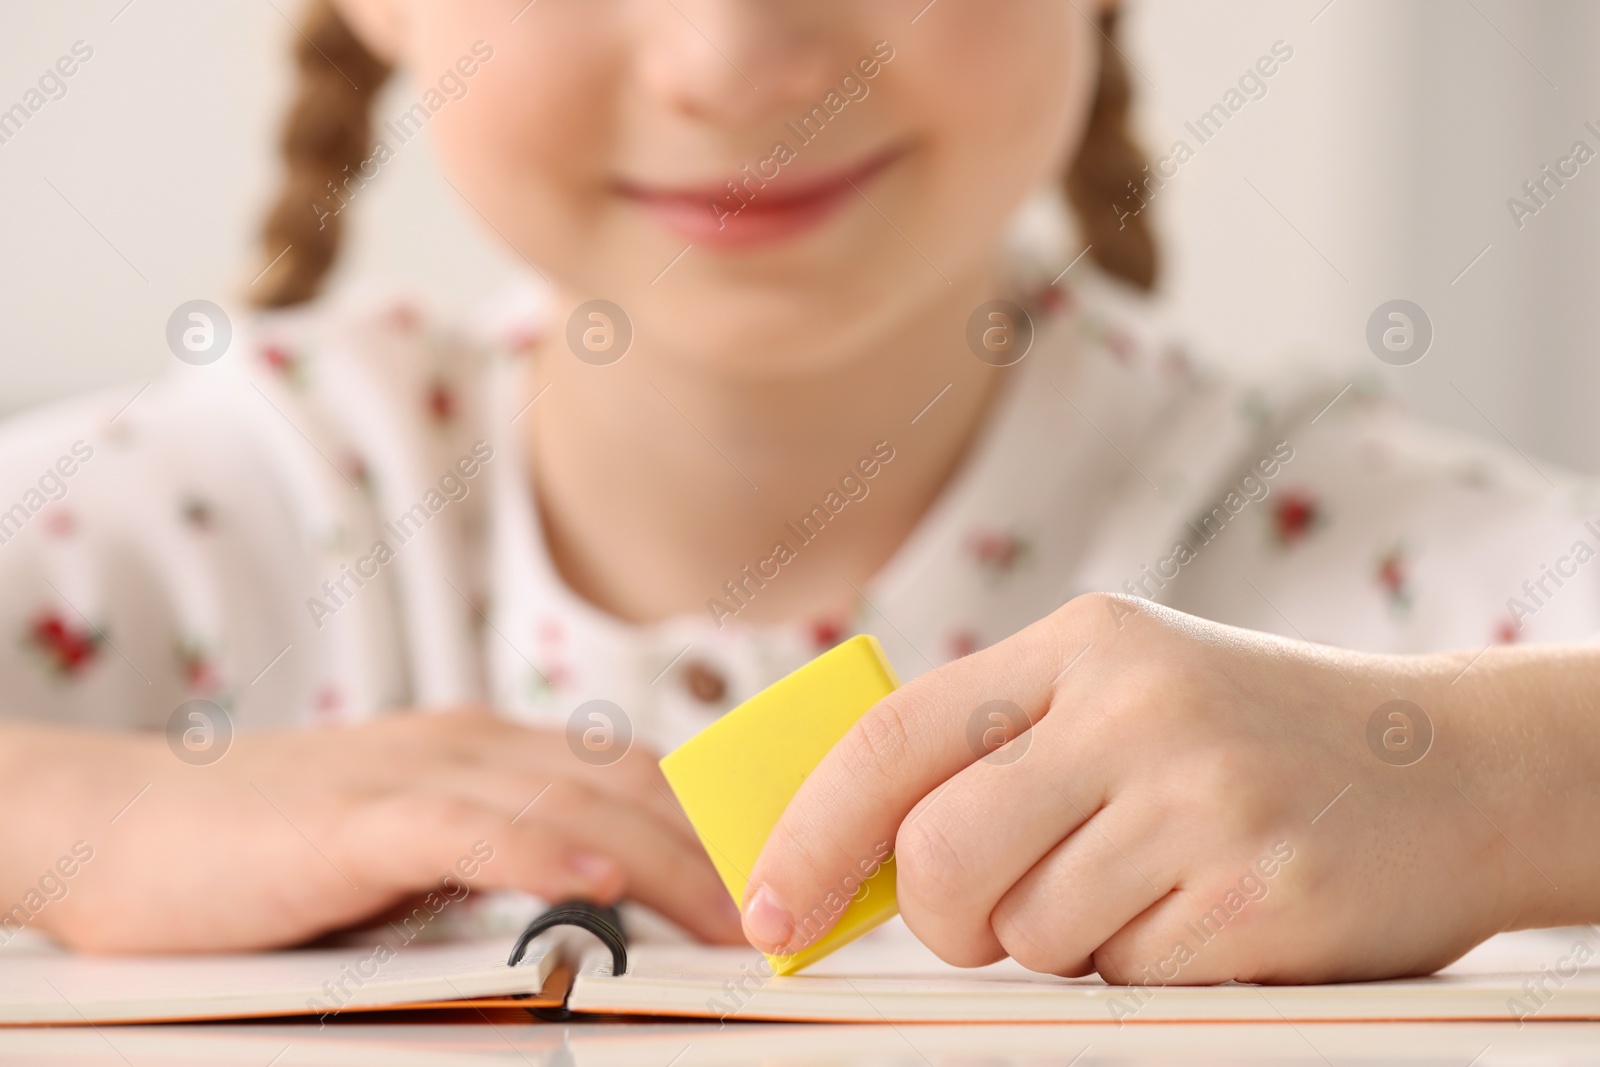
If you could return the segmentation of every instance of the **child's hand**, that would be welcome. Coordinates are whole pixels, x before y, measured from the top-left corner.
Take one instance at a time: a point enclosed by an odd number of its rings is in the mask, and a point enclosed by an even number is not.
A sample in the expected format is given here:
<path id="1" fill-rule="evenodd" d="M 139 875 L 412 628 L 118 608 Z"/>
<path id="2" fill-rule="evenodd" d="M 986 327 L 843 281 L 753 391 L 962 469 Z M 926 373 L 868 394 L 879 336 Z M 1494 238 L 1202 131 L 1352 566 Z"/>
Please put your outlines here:
<path id="1" fill-rule="evenodd" d="M 610 766 L 590 766 L 573 755 L 563 732 L 528 729 L 475 712 L 399 716 L 350 727 L 239 737 L 220 762 L 195 768 L 176 759 L 162 738 L 19 727 L 6 735 L 0 789 L 9 827 L 2 830 L 8 875 L 35 879 L 79 838 L 94 852 L 65 884 L 66 895 L 43 906 L 34 922 L 70 946 L 95 950 L 218 951 L 294 944 L 372 916 L 403 899 L 445 883 L 451 897 L 492 888 L 517 888 L 551 899 L 578 897 L 610 901 L 627 892 L 707 940 L 740 941 L 737 913 L 647 753 L 634 750 Z"/>
<path id="2" fill-rule="evenodd" d="M 1402 975 L 1434 970 L 1501 928 L 1549 919 L 1547 873 L 1566 888 L 1563 851 L 1538 829 L 1556 821 L 1529 813 L 1516 779 L 1534 757 L 1535 731 L 1493 721 L 1492 703 L 1449 685 L 1469 657 L 1383 657 L 1338 651 L 1217 625 L 1138 601 L 1093 595 L 1079 598 L 1013 638 L 908 683 L 869 712 L 804 783 L 752 871 L 744 924 L 751 941 L 769 951 L 793 951 L 829 927 L 857 883 L 859 863 L 893 841 L 900 908 L 910 928 L 947 962 L 976 966 L 1009 955 L 1033 970 L 1071 976 L 1097 971 L 1113 983 L 1306 982 Z M 1380 707 L 1401 697 L 1428 710 L 1394 705 L 1368 725 Z"/>

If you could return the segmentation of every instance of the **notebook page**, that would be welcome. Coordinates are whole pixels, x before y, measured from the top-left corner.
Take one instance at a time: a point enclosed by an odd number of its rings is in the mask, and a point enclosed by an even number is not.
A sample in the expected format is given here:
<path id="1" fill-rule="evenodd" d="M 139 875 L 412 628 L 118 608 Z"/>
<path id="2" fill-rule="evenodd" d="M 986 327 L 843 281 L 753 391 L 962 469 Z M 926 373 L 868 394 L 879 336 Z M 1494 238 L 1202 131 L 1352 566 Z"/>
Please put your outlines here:
<path id="1" fill-rule="evenodd" d="M 509 943 L 504 938 L 448 943 L 295 950 L 250 954 L 203 956 L 79 956 L 39 941 L 20 938 L 0 950 L 0 1023 L 93 1022 L 219 1018 L 287 1014 L 325 1015 L 352 1008 L 540 992 L 554 964 L 551 939 L 535 939 L 522 966 L 506 966 Z"/>
<path id="2" fill-rule="evenodd" d="M 1279 1021 L 1283 1020 L 1600 1018 L 1600 936 L 1586 929 L 1523 932 L 1494 938 L 1436 976 L 1410 980 L 1314 986 L 1109 986 L 1096 977 L 1069 979 L 1031 973 L 1009 960 L 974 970 L 951 967 L 901 933 L 866 938 L 798 975 L 772 978 L 755 950 L 646 945 L 631 949 L 628 975 L 611 977 L 608 959 L 585 954 L 568 1003 L 573 1010 L 692 1016 L 707 1018 L 916 1022 L 1069 1021 Z"/>

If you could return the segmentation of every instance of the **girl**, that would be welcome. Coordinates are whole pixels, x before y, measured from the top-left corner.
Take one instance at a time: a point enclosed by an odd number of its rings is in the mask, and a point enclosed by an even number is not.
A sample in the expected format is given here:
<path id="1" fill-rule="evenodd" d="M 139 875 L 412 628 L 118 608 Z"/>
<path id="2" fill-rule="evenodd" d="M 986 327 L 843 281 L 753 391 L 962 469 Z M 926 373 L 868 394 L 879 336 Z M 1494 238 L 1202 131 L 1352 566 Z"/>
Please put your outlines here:
<path id="1" fill-rule="evenodd" d="M 1010 954 L 1031 968 L 1124 981 L 1315 980 L 1403 974 L 1439 966 L 1497 929 L 1598 918 L 1596 656 L 1580 647 L 1498 647 L 1596 632 L 1594 499 L 1509 457 L 1405 424 L 1363 379 L 1240 388 L 1142 332 L 1129 292 L 1153 284 L 1154 244 L 1127 191 L 1142 176 L 1111 7 L 1085 3 L 462 0 L 342 0 L 307 8 L 297 49 L 301 82 L 283 136 L 287 181 L 267 224 L 252 300 L 268 309 L 221 350 L 215 309 L 178 309 L 174 375 L 145 391 L 38 414 L 9 428 L 0 663 L 11 721 L 1 751 L 0 902 L 19 901 L 6 920 L 89 950 L 215 950 L 293 944 L 361 920 L 469 869 L 476 887 L 641 900 L 706 939 L 792 947 L 826 927 L 824 902 L 859 859 L 893 842 L 906 921 L 942 957 L 968 965 Z M 741 923 L 659 780 L 651 757 L 854 630 L 879 633 L 909 684 L 871 713 L 808 782 L 761 857 Z M 472 329 L 449 330 L 405 300 L 315 301 L 355 196 L 425 127 L 462 202 L 529 264 L 528 281 Z M 1076 241 L 1013 240 L 1019 210 L 1061 188 L 1075 210 Z M 391 65 L 411 74 L 417 95 L 392 113 L 371 113 Z"/>

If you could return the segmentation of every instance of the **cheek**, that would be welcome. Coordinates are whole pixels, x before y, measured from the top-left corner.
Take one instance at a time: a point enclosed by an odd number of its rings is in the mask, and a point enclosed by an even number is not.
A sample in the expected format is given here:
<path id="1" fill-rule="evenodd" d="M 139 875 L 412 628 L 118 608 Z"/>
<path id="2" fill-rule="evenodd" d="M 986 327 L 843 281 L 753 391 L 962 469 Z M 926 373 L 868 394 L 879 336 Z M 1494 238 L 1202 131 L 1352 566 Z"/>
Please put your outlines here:
<path id="1" fill-rule="evenodd" d="M 505 71 L 484 71 L 460 108 L 444 112 L 433 122 L 433 135 L 443 166 L 464 191 L 480 192 L 499 201 L 516 191 L 526 193 L 562 192 L 565 196 L 581 186 L 581 176 L 597 170 L 593 116 L 580 109 L 552 105 L 567 95 L 567 90 L 547 74 L 537 79 L 521 76 L 504 76 Z M 519 199 L 514 213 L 548 206 Z M 503 220 L 490 214 L 490 220 L 499 227 Z"/>
<path id="2" fill-rule="evenodd" d="M 1007 0 L 996 4 L 964 3 L 936 5 L 917 22 L 914 34 L 901 34 L 895 62 L 885 70 L 885 89 L 904 126 L 916 132 L 924 159 L 905 185 L 903 199 L 884 208 L 947 275 L 974 274 L 993 262 L 1017 210 L 1035 191 L 1057 183 L 1082 132 L 1093 89 L 1096 50 L 1088 39 L 1096 30 L 1068 4 L 1053 0 Z M 917 261 L 906 260 L 906 277 L 895 279 L 897 293 L 908 293 L 919 283 L 935 294 L 944 283 Z"/>
<path id="3" fill-rule="evenodd" d="M 951 5 L 942 23 L 934 19 L 937 7 L 917 24 L 929 32 L 910 41 L 904 51 L 905 64 L 897 73 L 901 91 L 915 102 L 935 156 L 933 207 L 945 221 L 960 220 L 951 238 L 972 241 L 994 233 L 1022 199 L 1035 189 L 1057 179 L 1080 135 L 1093 90 L 1095 52 L 1088 38 L 1096 30 L 1069 5 L 1049 0 L 1017 0 L 995 6 Z"/>
<path id="4" fill-rule="evenodd" d="M 596 24 L 566 25 L 582 12 L 560 5 L 529 10 L 509 33 L 502 23 L 486 39 L 495 53 L 468 82 L 468 95 L 439 111 L 429 126 L 442 168 L 470 205 L 467 216 L 479 215 L 533 262 L 558 270 L 585 247 L 584 235 L 602 206 L 613 141 L 613 101 L 622 66 L 614 39 Z M 457 54 L 430 48 L 428 57 L 413 63 L 418 73 L 453 62 Z"/>

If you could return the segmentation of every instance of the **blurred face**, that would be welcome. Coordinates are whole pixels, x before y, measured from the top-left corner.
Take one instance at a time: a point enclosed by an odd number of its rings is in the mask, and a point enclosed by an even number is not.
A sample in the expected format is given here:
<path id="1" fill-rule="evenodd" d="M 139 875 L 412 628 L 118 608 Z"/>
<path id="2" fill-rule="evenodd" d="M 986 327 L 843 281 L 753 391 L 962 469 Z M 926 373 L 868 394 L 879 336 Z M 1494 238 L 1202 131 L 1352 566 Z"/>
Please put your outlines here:
<path id="1" fill-rule="evenodd" d="M 601 297 L 622 306 L 652 357 L 694 362 L 725 374 L 779 378 L 863 357 L 929 309 L 990 284 L 1006 223 L 1028 193 L 1057 176 L 1079 134 L 1092 93 L 1097 31 L 1073 5 L 1053 0 L 711 0 L 345 0 L 346 11 L 410 72 L 418 94 L 432 86 L 446 102 L 426 122 L 448 176 L 478 213 L 557 285 L 560 321 L 580 302 Z M 482 54 L 493 51 L 470 78 L 461 75 L 461 58 Z"/>

